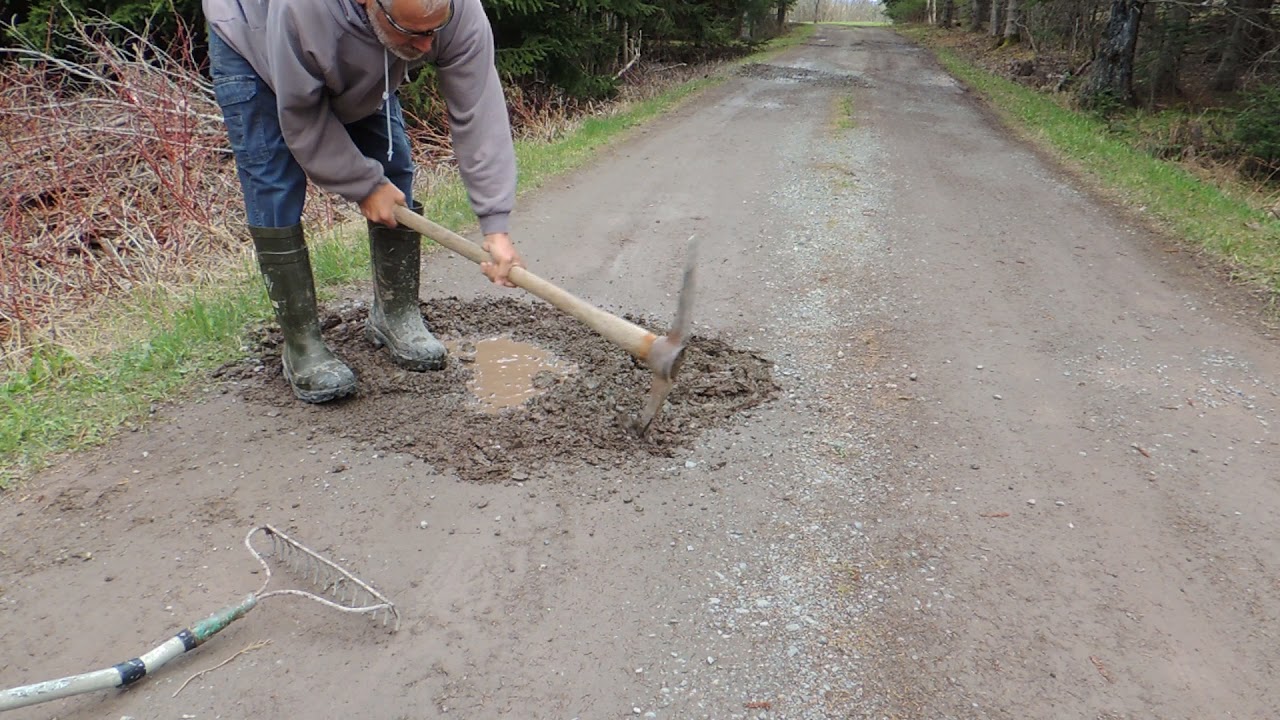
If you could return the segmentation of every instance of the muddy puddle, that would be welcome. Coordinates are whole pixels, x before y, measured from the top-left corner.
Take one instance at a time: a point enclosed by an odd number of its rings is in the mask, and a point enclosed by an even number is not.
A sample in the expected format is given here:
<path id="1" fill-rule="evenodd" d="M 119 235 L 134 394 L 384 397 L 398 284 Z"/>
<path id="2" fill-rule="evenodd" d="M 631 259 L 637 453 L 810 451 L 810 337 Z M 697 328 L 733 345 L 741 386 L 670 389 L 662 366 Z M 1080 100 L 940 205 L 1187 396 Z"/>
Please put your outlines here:
<path id="1" fill-rule="evenodd" d="M 383 350 L 374 350 L 362 336 L 367 307 L 358 302 L 330 309 L 322 319 L 327 342 L 357 373 L 360 388 L 354 397 L 323 405 L 304 405 L 295 400 L 282 376 L 279 359 L 280 333 L 273 327 L 255 332 L 253 356 L 215 372 L 216 379 L 249 402 L 279 413 L 279 420 L 366 443 L 383 450 L 405 452 L 471 482 L 497 482 L 536 479 L 567 465 L 620 465 L 641 455 L 667 456 L 696 442 L 704 431 L 734 421 L 743 411 L 769 401 L 777 391 L 769 361 L 713 338 L 695 337 L 688 350 L 682 374 L 663 411 L 643 440 L 626 431 L 622 420 L 639 412 L 650 387 L 650 372 L 630 356 L 572 318 L 539 301 L 505 298 L 466 302 L 450 298 L 421 304 L 429 328 L 452 350 L 445 370 L 413 374 L 394 365 Z M 628 316 L 633 323 L 661 331 L 666 322 Z"/>
<path id="2" fill-rule="evenodd" d="M 517 407 L 542 394 L 573 368 L 550 352 L 530 342 L 522 342 L 506 335 L 473 340 L 450 341 L 445 344 L 455 361 L 470 364 L 471 376 L 468 387 L 483 411 L 492 412 Z"/>

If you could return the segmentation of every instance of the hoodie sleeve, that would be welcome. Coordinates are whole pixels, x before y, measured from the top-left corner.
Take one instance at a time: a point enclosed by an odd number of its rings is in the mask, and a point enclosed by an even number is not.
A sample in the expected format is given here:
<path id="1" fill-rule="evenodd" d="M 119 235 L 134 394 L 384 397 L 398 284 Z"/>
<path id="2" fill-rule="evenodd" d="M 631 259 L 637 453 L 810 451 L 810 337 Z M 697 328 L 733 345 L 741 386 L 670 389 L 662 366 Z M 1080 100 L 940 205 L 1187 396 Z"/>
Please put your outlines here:
<path id="1" fill-rule="evenodd" d="M 485 234 L 509 232 L 509 217 L 514 205 L 517 175 L 513 142 L 504 93 L 494 62 L 494 44 L 492 28 L 479 0 L 458 0 L 457 17 L 460 25 L 436 58 L 441 91 L 446 103 L 454 152 L 473 209 Z"/>
<path id="2" fill-rule="evenodd" d="M 268 48 L 268 61 L 277 98 L 280 127 L 285 141 L 300 165 L 315 184 L 352 202 L 362 201 L 385 179 L 380 162 L 362 154 L 351 139 L 344 126 L 331 110 L 322 65 L 339 56 L 337 32 L 332 26 L 299 21 L 297 3 L 274 2 L 268 7 L 267 36 L 275 39 Z"/>

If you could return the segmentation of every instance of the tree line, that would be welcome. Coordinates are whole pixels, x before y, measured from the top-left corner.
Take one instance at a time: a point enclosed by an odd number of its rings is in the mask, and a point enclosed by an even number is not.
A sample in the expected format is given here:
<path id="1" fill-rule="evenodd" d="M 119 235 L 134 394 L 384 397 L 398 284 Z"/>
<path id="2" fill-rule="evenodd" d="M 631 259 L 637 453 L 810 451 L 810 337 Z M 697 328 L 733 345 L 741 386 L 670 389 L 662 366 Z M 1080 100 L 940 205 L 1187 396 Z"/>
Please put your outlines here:
<path id="1" fill-rule="evenodd" d="M 576 98 L 605 98 L 617 88 L 620 72 L 641 57 L 648 61 L 679 63 L 712 59 L 742 52 L 777 35 L 783 27 L 787 11 L 795 0 L 502 0 L 484 0 L 494 28 L 500 72 L 512 83 L 550 85 Z M 155 38 L 173 38 L 179 25 L 187 27 L 196 57 L 202 57 L 204 26 L 199 0 L 0 0 L 0 14 L 21 38 L 58 53 L 57 30 L 67 28 L 70 18 L 104 15 L 125 30 Z"/>
<path id="2" fill-rule="evenodd" d="M 1027 67 L 1014 75 L 1030 74 L 1034 63 L 1064 63 L 1051 89 L 1067 93 L 1076 106 L 1111 118 L 1131 109 L 1176 110 L 1190 117 L 1171 130 L 1170 150 L 1180 152 L 1207 150 L 1214 155 L 1241 159 L 1243 172 L 1270 182 L 1280 179 L 1280 0 L 885 0 L 887 14 L 898 22 L 916 22 L 987 35 L 992 46 L 1023 48 L 1014 54 L 1036 59 L 1017 61 Z"/>
<path id="3" fill-rule="evenodd" d="M 1027 43 L 1036 51 L 1062 51 L 1087 59 L 1074 73 L 1081 80 L 1077 90 L 1086 105 L 1157 103 L 1186 97 L 1196 92 L 1227 93 L 1274 83 L 1280 71 L 1280 0 L 885 0 L 891 16 L 950 27 L 962 26 L 974 32 L 985 32 L 1002 43 Z"/>

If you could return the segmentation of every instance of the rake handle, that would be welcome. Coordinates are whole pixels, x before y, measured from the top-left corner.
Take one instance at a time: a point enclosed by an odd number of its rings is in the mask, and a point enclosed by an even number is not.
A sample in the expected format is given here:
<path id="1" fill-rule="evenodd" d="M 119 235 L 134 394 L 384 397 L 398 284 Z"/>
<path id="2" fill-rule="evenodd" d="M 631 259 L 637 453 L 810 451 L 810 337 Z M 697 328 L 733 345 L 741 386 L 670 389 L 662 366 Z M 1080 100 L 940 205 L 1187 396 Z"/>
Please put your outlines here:
<path id="1" fill-rule="evenodd" d="M 587 325 L 606 339 L 647 364 L 650 349 L 656 337 L 654 333 L 594 306 L 548 281 L 521 267 L 513 267 L 508 276 L 513 283 Z M 459 235 L 403 206 L 397 206 L 395 210 L 396 221 L 418 232 L 439 244 L 477 264 L 488 262 L 492 259 L 482 248 Z"/>
<path id="2" fill-rule="evenodd" d="M 153 673 L 173 659 L 200 646 L 210 638 L 244 615 L 256 605 L 257 598 L 250 594 L 239 604 L 226 607 L 192 626 L 181 631 L 143 655 L 111 667 L 76 675 L 0 691 L 0 712 L 85 693 L 130 685 Z"/>

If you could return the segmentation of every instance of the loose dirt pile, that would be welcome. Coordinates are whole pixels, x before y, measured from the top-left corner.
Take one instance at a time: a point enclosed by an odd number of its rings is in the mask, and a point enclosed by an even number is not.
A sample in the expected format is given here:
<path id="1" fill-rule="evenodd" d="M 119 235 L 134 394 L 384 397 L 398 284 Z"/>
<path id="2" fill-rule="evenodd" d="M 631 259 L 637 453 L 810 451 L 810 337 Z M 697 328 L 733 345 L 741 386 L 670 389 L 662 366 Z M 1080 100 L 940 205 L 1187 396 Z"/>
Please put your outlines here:
<path id="1" fill-rule="evenodd" d="M 442 372 L 410 373 L 393 364 L 385 350 L 375 350 L 362 335 L 368 306 L 351 303 L 323 314 L 324 335 L 333 350 L 354 368 L 360 383 L 356 396 L 325 405 L 305 406 L 293 397 L 281 372 L 279 353 L 282 336 L 274 326 L 258 332 L 249 360 L 221 368 L 216 374 L 247 401 L 306 416 L 300 421 L 319 430 L 370 443 L 378 449 L 408 453 L 471 482 L 497 482 L 538 478 L 553 462 L 562 473 L 565 464 L 621 465 L 638 454 L 666 457 L 696 441 L 699 435 L 772 398 L 777 390 L 770 361 L 713 338 L 693 337 L 679 380 L 663 411 L 643 440 L 630 435 L 621 420 L 639 412 L 650 386 L 651 373 L 636 360 L 576 320 L 547 305 L 502 299 L 466 302 L 451 297 L 421 304 L 428 325 L 443 342 L 466 344 L 501 335 L 549 350 L 568 372 L 542 372 L 533 379 L 543 392 L 518 407 L 495 412 L 478 402 L 468 385 L 475 372 L 460 353 L 451 354 L 449 365 Z M 665 323 L 628 315 L 628 319 L 661 333 Z"/>

